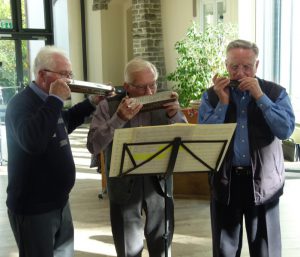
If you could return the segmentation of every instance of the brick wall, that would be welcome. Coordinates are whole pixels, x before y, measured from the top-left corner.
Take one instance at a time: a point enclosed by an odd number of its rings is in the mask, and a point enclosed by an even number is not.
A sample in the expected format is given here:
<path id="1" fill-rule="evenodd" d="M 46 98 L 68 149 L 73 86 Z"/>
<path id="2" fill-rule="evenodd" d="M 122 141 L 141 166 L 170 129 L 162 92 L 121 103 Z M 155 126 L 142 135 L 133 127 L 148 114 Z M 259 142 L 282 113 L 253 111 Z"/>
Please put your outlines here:
<path id="1" fill-rule="evenodd" d="M 132 26 L 133 48 L 133 53 L 134 57 L 141 57 L 151 62 L 156 66 L 159 73 L 158 84 L 158 88 L 165 88 L 166 86 L 165 78 L 166 74 L 164 57 L 163 40 L 162 26 L 161 11 L 161 0 L 132 0 Z M 93 0 L 93 10 L 101 10 L 106 9 L 109 7 L 108 3 L 112 0 Z"/>
<path id="2" fill-rule="evenodd" d="M 132 19 L 133 23 L 132 25 L 133 29 L 132 33 L 133 37 L 133 53 L 135 57 L 139 56 L 153 63 L 157 68 L 160 75 L 158 80 L 158 84 L 159 88 L 165 88 L 165 77 L 166 73 L 165 68 L 164 54 L 163 43 L 162 22 L 161 17 L 161 0 L 132 0 Z"/>

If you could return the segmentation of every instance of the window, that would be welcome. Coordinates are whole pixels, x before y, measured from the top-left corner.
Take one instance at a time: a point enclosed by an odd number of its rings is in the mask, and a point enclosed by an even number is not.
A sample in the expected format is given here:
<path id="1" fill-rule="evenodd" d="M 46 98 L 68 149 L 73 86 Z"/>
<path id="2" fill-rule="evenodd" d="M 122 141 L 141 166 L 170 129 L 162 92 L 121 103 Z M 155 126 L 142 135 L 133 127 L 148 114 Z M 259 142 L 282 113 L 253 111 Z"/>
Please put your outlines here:
<path id="1" fill-rule="evenodd" d="M 201 16 L 201 26 L 203 30 L 208 25 L 213 25 L 218 23 L 219 22 L 223 22 L 224 17 L 224 13 L 226 12 L 225 6 L 226 0 L 201 0 L 200 3 L 200 7 L 201 13 L 200 18 Z"/>
<path id="2" fill-rule="evenodd" d="M 298 77 L 299 60 L 300 52 L 299 48 L 300 42 L 300 37 L 299 28 L 300 18 L 299 14 L 300 10 L 300 2 L 297 0 L 286 0 L 281 2 L 281 24 L 280 28 L 281 32 L 280 45 L 280 56 L 281 60 L 280 65 L 280 83 L 285 86 L 290 94 L 296 117 L 296 122 L 300 124 L 300 89 L 298 81 Z"/>
<path id="3" fill-rule="evenodd" d="M 6 105 L 10 98 L 16 93 L 19 88 L 23 87 L 32 79 L 30 70 L 30 66 L 34 57 L 39 49 L 46 44 L 53 44 L 52 11 L 52 0 L 37 1 L 35 0 L 0 0 L 0 78 L 0 105 Z"/>
<path id="4" fill-rule="evenodd" d="M 22 29 L 27 29 L 25 28 L 32 29 L 45 29 L 45 13 L 43 12 L 37 12 L 37 10 L 45 10 L 43 1 L 25 0 L 21 0 L 21 7 L 22 12 L 21 21 L 22 21 L 21 25 Z M 36 14 L 38 13 L 39 15 Z"/>
<path id="5" fill-rule="evenodd" d="M 260 67 L 258 72 L 258 76 L 274 81 L 285 87 L 290 96 L 296 117 L 296 122 L 300 124 L 300 88 L 296 80 L 298 56 L 300 56 L 300 51 L 299 47 L 300 43 L 300 35 L 299 30 L 297 27 L 300 22 L 300 18 L 299 14 L 300 10 L 300 1 L 296 0 L 287 0 L 283 1 L 277 0 L 256 1 L 256 33 L 257 43 L 260 48 Z"/>

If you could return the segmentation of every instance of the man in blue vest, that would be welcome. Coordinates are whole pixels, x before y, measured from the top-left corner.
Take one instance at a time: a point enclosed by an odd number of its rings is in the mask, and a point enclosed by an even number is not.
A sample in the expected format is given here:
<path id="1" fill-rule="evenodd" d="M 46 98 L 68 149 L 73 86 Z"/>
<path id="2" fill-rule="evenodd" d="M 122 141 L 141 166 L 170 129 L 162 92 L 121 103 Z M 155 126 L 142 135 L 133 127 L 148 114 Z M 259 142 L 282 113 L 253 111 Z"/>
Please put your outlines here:
<path id="1" fill-rule="evenodd" d="M 185 117 L 179 109 L 178 96 L 174 91 L 172 95 L 176 100 L 165 104 L 162 109 L 146 112 L 140 112 L 142 105 L 134 102 L 133 98 L 139 96 L 156 94 L 157 88 L 156 82 L 158 77 L 157 68 L 151 63 L 139 58 L 135 58 L 126 65 L 125 71 L 124 94 L 111 98 L 106 99 L 100 102 L 93 117 L 88 137 L 88 149 L 95 154 L 99 154 L 101 150 L 105 150 L 105 159 L 108 182 L 108 193 L 110 204 L 110 214 L 112 230 L 116 251 L 118 257 L 140 257 L 144 248 L 143 243 L 144 235 L 146 239 L 150 257 L 159 257 L 164 256 L 164 242 L 163 237 L 165 230 L 164 224 L 165 216 L 164 180 L 156 175 L 134 176 L 126 176 L 122 178 L 109 178 L 109 167 L 112 142 L 115 129 L 122 128 L 145 126 L 164 125 L 171 124 L 177 122 L 186 122 Z M 173 235 L 174 227 L 174 210 L 172 194 L 172 175 L 166 180 L 169 185 L 167 201 L 169 229 L 168 246 L 170 247 Z M 143 213 L 145 214 L 146 222 L 143 222 Z M 157 174 L 163 171 L 156 171 Z"/>
<path id="2" fill-rule="evenodd" d="M 286 139 L 292 134 L 295 124 L 295 119 L 290 100 L 285 89 L 277 84 L 255 77 L 258 65 L 258 49 L 256 44 L 243 40 L 234 40 L 227 47 L 226 67 L 229 74 L 229 78 L 216 75 L 213 79 L 214 85 L 203 94 L 199 112 L 199 123 L 211 124 L 226 123 L 238 123 L 234 136 L 223 164 L 218 173 L 210 174 L 210 185 L 212 190 L 211 203 L 211 218 L 213 242 L 213 257 L 224 257 L 240 256 L 242 246 L 243 224 L 245 218 L 250 257 L 281 257 L 281 243 L 279 213 L 279 197 L 283 194 L 284 178 L 284 161 L 281 143 L 281 139 Z"/>

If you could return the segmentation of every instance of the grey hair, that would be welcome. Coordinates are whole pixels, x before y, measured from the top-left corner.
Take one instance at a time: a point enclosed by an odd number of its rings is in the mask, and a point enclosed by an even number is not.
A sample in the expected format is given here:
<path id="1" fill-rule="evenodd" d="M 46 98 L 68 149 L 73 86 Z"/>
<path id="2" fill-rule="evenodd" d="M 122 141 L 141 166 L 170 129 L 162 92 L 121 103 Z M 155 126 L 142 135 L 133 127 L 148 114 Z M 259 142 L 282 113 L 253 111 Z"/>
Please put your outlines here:
<path id="1" fill-rule="evenodd" d="M 55 69 L 56 62 L 55 58 L 52 58 L 56 55 L 62 56 L 63 57 L 70 62 L 69 58 L 64 50 L 63 50 L 52 45 L 51 46 L 47 45 L 49 46 L 42 47 L 39 51 L 34 61 L 34 65 L 33 66 L 35 78 L 37 78 L 38 74 L 39 71 L 43 69 Z"/>
<path id="2" fill-rule="evenodd" d="M 157 69 L 154 64 L 141 58 L 135 58 L 130 61 L 127 64 L 124 71 L 124 77 L 125 83 L 129 83 L 127 84 L 133 83 L 134 79 L 133 73 L 146 70 L 150 70 L 153 74 L 156 81 L 159 75 Z"/>
<path id="3" fill-rule="evenodd" d="M 226 53 L 228 53 L 230 50 L 238 48 L 249 49 L 253 51 L 255 54 L 257 58 L 259 54 L 259 50 L 256 44 L 252 42 L 240 39 L 236 39 L 238 40 L 231 41 L 228 45 L 226 49 Z"/>

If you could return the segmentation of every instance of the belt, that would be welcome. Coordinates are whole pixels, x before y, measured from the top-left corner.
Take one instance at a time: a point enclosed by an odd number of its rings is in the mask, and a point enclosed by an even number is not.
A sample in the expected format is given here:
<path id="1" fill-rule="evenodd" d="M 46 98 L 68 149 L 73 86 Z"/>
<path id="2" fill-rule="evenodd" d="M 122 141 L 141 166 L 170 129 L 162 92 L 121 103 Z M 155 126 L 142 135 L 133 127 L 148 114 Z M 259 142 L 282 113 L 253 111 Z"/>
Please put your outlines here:
<path id="1" fill-rule="evenodd" d="M 234 174 L 239 175 L 248 175 L 246 176 L 252 175 L 252 167 L 250 166 L 234 166 L 236 167 L 232 167 L 232 170 Z"/>

